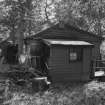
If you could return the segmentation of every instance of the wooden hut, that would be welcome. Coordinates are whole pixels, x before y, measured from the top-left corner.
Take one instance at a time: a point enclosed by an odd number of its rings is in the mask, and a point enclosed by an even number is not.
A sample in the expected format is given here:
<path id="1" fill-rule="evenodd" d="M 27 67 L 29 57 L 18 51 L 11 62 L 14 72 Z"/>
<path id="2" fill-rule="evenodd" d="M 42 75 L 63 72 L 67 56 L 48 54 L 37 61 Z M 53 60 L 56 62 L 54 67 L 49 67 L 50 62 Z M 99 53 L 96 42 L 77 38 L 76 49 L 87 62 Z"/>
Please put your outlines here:
<path id="1" fill-rule="evenodd" d="M 55 82 L 60 82 L 77 81 L 86 81 L 90 80 L 91 73 L 92 68 L 91 64 L 92 60 L 101 58 L 100 57 L 100 44 L 102 40 L 102 37 L 93 34 L 79 29 L 66 24 L 61 24 L 59 23 L 49 28 L 38 33 L 34 36 L 31 38 L 41 37 L 50 48 L 50 55 L 48 63 L 48 66 L 51 68 L 49 72 L 52 78 L 52 81 Z"/>
<path id="2" fill-rule="evenodd" d="M 94 47 L 93 44 L 83 41 L 74 41 L 64 40 L 48 39 L 44 40 L 47 42 L 50 47 L 50 54 L 49 63 L 50 69 L 51 67 L 50 74 L 51 76 L 53 81 L 58 82 L 77 81 L 85 81 L 89 80 L 91 73 L 91 68 L 92 48 Z"/>

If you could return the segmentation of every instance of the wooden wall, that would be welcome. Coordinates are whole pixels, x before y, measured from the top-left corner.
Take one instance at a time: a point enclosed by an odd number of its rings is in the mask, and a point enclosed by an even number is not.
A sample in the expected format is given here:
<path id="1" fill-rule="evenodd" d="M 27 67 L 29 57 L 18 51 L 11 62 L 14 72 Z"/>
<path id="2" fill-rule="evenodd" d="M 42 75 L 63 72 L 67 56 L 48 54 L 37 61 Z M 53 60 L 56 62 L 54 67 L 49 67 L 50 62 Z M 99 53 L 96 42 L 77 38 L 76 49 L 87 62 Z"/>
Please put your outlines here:
<path id="1" fill-rule="evenodd" d="M 83 48 L 83 60 L 81 61 L 69 62 L 69 53 L 68 49 L 69 49 L 68 47 L 60 46 L 53 46 L 55 47 L 51 47 L 50 53 L 49 64 L 50 68 L 51 66 L 50 74 L 52 78 L 53 82 L 62 82 L 77 81 L 87 81 L 89 78 L 90 73 L 90 69 L 91 53 L 91 48 L 89 47 Z"/>
<path id="2" fill-rule="evenodd" d="M 83 55 L 83 64 L 82 75 L 81 78 L 82 76 L 81 80 L 83 81 L 87 81 L 90 80 L 91 67 L 92 55 L 92 48 L 88 47 L 85 48 L 84 46 Z"/>

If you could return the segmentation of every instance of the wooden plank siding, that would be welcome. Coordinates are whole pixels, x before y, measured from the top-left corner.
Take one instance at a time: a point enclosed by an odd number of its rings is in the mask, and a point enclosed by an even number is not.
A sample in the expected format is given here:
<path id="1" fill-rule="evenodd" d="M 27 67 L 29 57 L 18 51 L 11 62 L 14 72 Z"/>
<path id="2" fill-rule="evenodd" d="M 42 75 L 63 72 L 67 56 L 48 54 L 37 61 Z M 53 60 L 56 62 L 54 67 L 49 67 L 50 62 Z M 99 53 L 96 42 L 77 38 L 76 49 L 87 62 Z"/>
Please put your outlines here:
<path id="1" fill-rule="evenodd" d="M 91 71 L 91 67 L 92 55 L 92 49 L 91 49 L 87 47 L 88 48 L 84 48 L 83 53 L 83 69 L 81 70 L 83 70 L 81 74 L 82 74 L 82 81 L 88 81 L 90 78 L 91 73 L 90 75 Z"/>
<path id="2" fill-rule="evenodd" d="M 81 80 L 83 65 L 82 66 L 83 62 L 81 61 L 80 63 L 79 61 L 75 62 L 69 62 L 69 53 L 68 49 L 71 47 L 58 46 L 60 47 L 56 46 L 58 47 L 54 46 L 56 47 L 51 47 L 50 54 L 49 65 L 52 69 L 50 71 L 50 75 L 51 75 L 54 82 L 61 82 L 68 81 L 72 81 L 76 80 L 79 81 Z"/>

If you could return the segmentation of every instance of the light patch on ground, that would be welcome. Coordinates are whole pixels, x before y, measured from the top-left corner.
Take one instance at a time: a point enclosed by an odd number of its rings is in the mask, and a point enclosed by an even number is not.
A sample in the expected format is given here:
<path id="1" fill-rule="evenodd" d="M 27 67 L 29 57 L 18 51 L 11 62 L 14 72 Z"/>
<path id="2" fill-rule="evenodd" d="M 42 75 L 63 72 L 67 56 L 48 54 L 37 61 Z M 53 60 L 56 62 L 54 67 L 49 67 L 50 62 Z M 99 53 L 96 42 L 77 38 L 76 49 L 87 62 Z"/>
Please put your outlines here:
<path id="1" fill-rule="evenodd" d="M 104 76 L 105 74 L 105 72 L 103 71 L 96 71 L 95 73 L 95 77 Z"/>

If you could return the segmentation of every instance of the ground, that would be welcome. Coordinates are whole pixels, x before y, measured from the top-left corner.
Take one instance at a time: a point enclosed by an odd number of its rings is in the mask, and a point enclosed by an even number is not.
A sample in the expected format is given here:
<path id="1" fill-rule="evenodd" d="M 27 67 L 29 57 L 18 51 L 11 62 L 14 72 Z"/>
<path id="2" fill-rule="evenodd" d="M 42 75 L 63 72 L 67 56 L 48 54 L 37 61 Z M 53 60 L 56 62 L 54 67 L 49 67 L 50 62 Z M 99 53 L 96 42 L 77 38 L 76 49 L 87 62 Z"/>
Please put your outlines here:
<path id="1" fill-rule="evenodd" d="M 3 105 L 105 105 L 105 84 L 104 82 L 90 81 L 92 82 L 84 83 L 76 83 L 62 84 L 58 84 L 52 85 L 48 91 L 44 92 L 34 93 L 29 89 L 17 87 L 11 88 L 10 91 L 8 91 L 6 96 L 5 97 Z"/>

